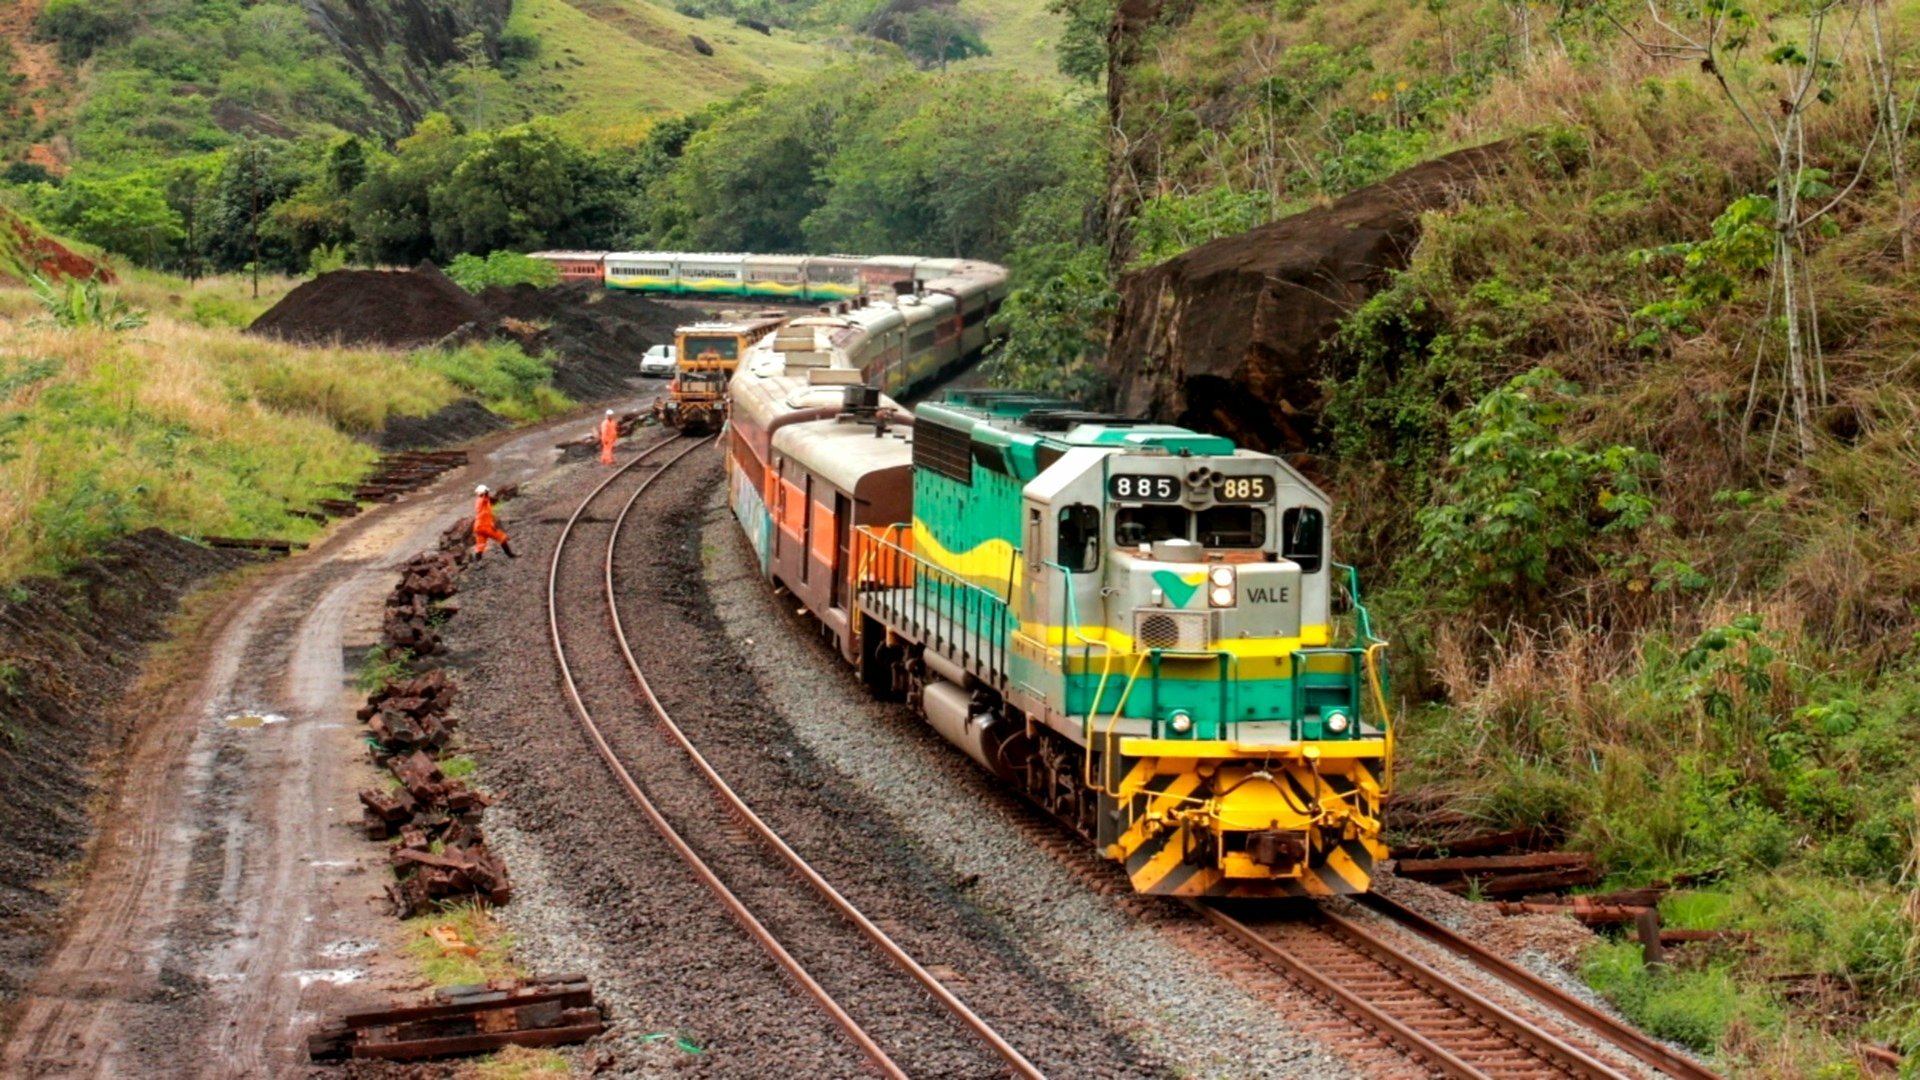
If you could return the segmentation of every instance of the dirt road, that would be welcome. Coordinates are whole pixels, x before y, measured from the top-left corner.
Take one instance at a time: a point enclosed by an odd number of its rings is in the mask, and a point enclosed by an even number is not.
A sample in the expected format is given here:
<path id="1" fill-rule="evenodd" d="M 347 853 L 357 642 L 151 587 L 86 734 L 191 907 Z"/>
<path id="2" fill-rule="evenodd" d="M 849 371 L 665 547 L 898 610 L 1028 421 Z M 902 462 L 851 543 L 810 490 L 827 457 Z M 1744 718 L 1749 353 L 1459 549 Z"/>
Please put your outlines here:
<path id="1" fill-rule="evenodd" d="M 360 750 L 352 681 L 360 651 L 377 642 L 382 598 L 392 587 L 396 566 L 469 511 L 468 494 L 480 479 L 496 486 L 535 477 L 555 465 L 555 438 L 587 423 L 574 419 L 482 444 L 471 466 L 395 504 L 376 507 L 339 526 L 308 553 L 259 571 L 220 605 L 172 671 L 150 671 L 129 706 L 138 710 L 84 884 L 73 900 L 62 940 L 17 1006 L 0 1073 L 9 1076 L 257 1076 L 294 1074 L 305 1068 L 303 1034 L 315 1016 L 380 999 L 409 973 L 390 958 L 397 925 L 379 909 L 385 853 L 362 838 L 355 792 L 378 778 Z M 509 532 L 515 521 L 511 502 L 501 512 Z"/>

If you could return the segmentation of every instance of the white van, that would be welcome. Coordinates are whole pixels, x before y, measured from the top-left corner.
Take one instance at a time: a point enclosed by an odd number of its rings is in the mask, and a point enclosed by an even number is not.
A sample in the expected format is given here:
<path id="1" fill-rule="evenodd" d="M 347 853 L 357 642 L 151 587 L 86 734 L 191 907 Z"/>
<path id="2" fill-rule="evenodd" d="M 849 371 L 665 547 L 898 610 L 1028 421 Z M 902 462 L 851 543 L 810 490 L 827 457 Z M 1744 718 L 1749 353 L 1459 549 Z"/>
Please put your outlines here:
<path id="1" fill-rule="evenodd" d="M 676 355 L 675 346 L 671 344 L 658 344 L 649 348 L 643 356 L 640 363 L 640 375 L 652 377 L 668 377 L 674 374 L 676 366 Z"/>

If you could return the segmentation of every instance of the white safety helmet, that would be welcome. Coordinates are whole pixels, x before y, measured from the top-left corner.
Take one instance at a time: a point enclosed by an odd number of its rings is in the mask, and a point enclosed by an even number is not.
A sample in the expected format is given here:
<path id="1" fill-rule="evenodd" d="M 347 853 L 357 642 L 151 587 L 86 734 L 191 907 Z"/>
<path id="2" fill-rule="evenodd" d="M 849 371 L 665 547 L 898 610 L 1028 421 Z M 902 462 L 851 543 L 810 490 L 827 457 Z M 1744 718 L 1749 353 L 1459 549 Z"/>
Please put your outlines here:
<path id="1" fill-rule="evenodd" d="M 481 484 L 476 487 L 475 492 L 476 495 L 484 495 L 489 493 L 489 489 L 487 485 Z"/>
<path id="2" fill-rule="evenodd" d="M 606 416 L 610 417 L 614 416 L 614 410 L 610 408 L 606 410 Z"/>

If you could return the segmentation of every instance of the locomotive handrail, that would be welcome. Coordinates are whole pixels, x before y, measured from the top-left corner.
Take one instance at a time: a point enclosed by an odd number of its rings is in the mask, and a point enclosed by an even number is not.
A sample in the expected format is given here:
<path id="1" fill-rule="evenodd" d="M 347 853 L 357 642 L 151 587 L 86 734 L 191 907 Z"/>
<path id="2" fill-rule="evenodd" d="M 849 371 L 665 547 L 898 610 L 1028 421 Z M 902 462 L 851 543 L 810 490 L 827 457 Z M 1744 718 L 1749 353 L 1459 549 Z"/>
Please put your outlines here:
<path id="1" fill-rule="evenodd" d="M 866 530 L 864 540 L 896 563 L 906 563 L 915 567 L 913 584 L 905 586 L 908 607 L 899 610 L 890 599 L 862 601 L 869 606 L 884 605 L 894 618 L 908 620 L 923 632 L 929 628 L 928 615 L 944 621 L 946 626 L 937 643 L 933 634 L 926 634 L 928 647 L 960 645 L 959 653 L 995 673 L 1004 673 L 1008 634 L 1007 617 L 1010 606 L 996 594 L 914 552 Z M 938 586 L 923 596 L 922 584 Z M 879 591 L 884 595 L 897 586 L 890 586 Z M 898 574 L 882 574 L 883 578 L 893 578 Z M 900 526 L 889 525 L 887 533 Z"/>

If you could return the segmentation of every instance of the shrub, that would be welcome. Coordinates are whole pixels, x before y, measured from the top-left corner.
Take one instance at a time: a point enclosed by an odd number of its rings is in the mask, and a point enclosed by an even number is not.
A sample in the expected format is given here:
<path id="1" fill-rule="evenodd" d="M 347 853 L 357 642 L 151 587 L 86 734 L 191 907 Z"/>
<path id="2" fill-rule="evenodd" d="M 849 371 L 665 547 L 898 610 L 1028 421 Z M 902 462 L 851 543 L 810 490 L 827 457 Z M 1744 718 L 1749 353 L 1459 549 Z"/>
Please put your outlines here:
<path id="1" fill-rule="evenodd" d="M 135 309 L 119 298 L 107 299 L 97 281 L 70 279 L 58 286 L 35 274 L 30 281 L 36 300 L 47 313 L 46 320 L 63 329 L 102 329 L 117 332 L 146 326 L 146 312 Z"/>
<path id="2" fill-rule="evenodd" d="M 468 291 L 477 293 L 490 286 L 507 286 L 525 284 L 547 287 L 557 284 L 560 279 L 559 270 L 549 262 L 510 251 L 497 251 L 485 257 L 469 254 L 456 255 L 446 270 L 447 275 Z"/>
<path id="3" fill-rule="evenodd" d="M 1524 606 L 1543 587 L 1556 564 L 1587 551 L 1586 542 L 1597 534 L 1631 532 L 1654 520 L 1654 506 L 1642 479 L 1658 462 L 1652 455 L 1619 444 L 1598 449 L 1563 442 L 1557 431 L 1567 418 L 1568 400 L 1578 389 L 1549 368 L 1536 368 L 1484 396 L 1454 424 L 1455 441 L 1436 502 L 1416 514 L 1421 536 L 1419 551 L 1431 573 L 1450 588 L 1456 600 L 1471 603 L 1497 590 Z"/>
<path id="4" fill-rule="evenodd" d="M 1704 1052 L 1714 1051 L 1729 1028 L 1737 1021 L 1764 1030 L 1776 1029 L 1781 1021 L 1776 1007 L 1765 998 L 1739 987 L 1724 967 L 1709 967 L 1703 970 L 1681 970 L 1669 967 L 1643 968 L 1638 943 L 1622 942 L 1599 945 L 1589 953 L 1583 972 L 1587 981 L 1647 1033 Z"/>
<path id="5" fill-rule="evenodd" d="M 121 0 L 50 0 L 41 11 L 36 28 L 39 37 L 56 42 L 62 64 L 76 65 L 100 49 L 125 38 L 131 33 L 137 21 L 132 5 Z"/>

